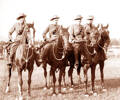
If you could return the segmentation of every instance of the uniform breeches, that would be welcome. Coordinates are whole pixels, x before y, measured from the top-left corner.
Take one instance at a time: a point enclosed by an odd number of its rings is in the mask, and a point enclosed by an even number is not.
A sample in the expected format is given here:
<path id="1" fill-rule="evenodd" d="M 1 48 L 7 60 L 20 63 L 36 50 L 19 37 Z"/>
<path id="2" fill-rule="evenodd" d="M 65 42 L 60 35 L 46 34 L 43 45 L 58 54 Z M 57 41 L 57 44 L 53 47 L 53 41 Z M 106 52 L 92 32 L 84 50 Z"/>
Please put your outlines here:
<path id="1" fill-rule="evenodd" d="M 10 62 L 12 62 L 16 51 L 20 43 L 18 42 L 14 42 L 16 43 L 13 43 L 10 50 L 10 54 L 9 58 Z"/>

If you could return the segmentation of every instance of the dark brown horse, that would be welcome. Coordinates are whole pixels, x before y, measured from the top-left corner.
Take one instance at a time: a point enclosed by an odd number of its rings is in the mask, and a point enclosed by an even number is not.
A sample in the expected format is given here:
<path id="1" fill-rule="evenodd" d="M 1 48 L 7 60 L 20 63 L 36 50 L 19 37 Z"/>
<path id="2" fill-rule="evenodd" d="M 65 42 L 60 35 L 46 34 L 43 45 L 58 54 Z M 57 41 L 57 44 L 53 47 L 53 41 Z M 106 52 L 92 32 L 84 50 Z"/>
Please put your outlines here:
<path id="1" fill-rule="evenodd" d="M 87 64 L 87 63 L 85 64 L 83 68 L 84 70 L 85 79 L 86 89 L 86 95 L 87 93 L 87 81 L 88 83 L 87 71 L 90 66 L 91 70 L 91 74 L 92 88 L 93 94 L 95 91 L 94 83 L 95 77 L 95 72 L 96 66 L 98 63 L 100 67 L 101 77 L 101 85 L 103 90 L 105 90 L 104 87 L 104 71 L 103 73 L 104 65 L 104 61 L 106 60 L 106 56 L 105 52 L 106 46 L 108 46 L 110 42 L 110 39 L 108 29 L 107 31 L 108 26 L 109 25 L 105 26 L 101 26 L 101 30 L 102 30 L 100 34 L 100 37 L 93 46 L 94 47 L 89 47 L 88 50 L 90 55 L 94 54 L 93 53 L 94 48 L 96 52 L 95 55 L 91 56 L 92 58 L 91 57 L 92 61 L 91 62 Z"/>
<path id="2" fill-rule="evenodd" d="M 77 68 L 77 73 L 79 77 L 79 83 L 81 83 L 80 74 L 80 70 L 82 66 L 82 64 L 81 57 L 82 57 L 86 58 L 87 62 L 89 61 L 91 57 L 90 53 L 88 52 L 87 45 L 88 45 L 90 41 L 85 40 L 83 39 L 82 41 L 73 43 L 73 45 L 72 43 L 73 49 L 71 53 L 73 57 L 69 59 L 71 63 L 70 66 L 71 66 L 69 72 L 69 76 L 71 76 L 71 82 L 72 84 L 70 85 L 73 85 L 72 77 L 71 73 L 72 75 L 73 70 L 73 66 Z M 98 26 L 94 28 L 94 31 L 95 39 L 98 35 L 98 27 L 100 26 Z M 75 55 L 72 54 L 73 52 L 74 54 Z M 87 60 L 88 58 L 89 60 Z M 71 59 L 73 60 L 70 60 Z"/>
<path id="3" fill-rule="evenodd" d="M 59 93 L 61 93 L 61 83 L 62 77 L 64 73 L 67 62 L 66 54 L 66 50 L 68 41 L 67 37 L 68 38 L 66 34 L 64 32 L 64 28 L 59 29 L 61 30 L 55 41 L 45 44 L 45 47 L 44 45 L 43 50 L 41 54 L 43 69 L 44 67 L 44 75 L 46 79 L 46 87 L 47 85 L 47 76 L 46 78 L 47 74 L 46 67 L 48 63 L 51 67 L 50 74 L 53 78 L 53 93 L 55 93 L 55 88 L 56 78 L 55 73 L 58 68 L 60 72 L 59 73 Z"/>
<path id="4" fill-rule="evenodd" d="M 67 58 L 70 64 L 70 69 L 69 67 L 68 75 L 70 78 L 71 82 L 71 86 L 74 84 L 73 81 L 72 75 L 74 67 L 75 68 L 77 69 L 77 74 L 79 75 L 80 74 L 80 70 L 82 66 L 81 59 L 81 54 L 83 56 L 88 60 L 89 58 L 89 61 L 91 57 L 89 56 L 92 56 L 88 53 L 87 46 L 87 41 L 83 40 L 83 41 L 78 42 L 80 43 L 69 43 L 69 49 L 67 49 Z M 74 66 L 76 63 L 75 64 L 76 58 L 78 62 L 76 67 Z M 75 56 L 76 55 L 78 56 Z M 80 82 L 80 79 L 79 80 Z"/>
<path id="5" fill-rule="evenodd" d="M 38 55 L 36 51 L 36 48 L 33 46 L 30 47 L 26 44 L 23 43 L 19 45 L 16 51 L 13 62 L 13 66 L 11 67 L 9 67 L 9 78 L 6 90 L 6 93 L 9 92 L 10 83 L 11 75 L 12 68 L 17 68 L 18 76 L 18 81 L 19 85 L 18 83 L 19 92 L 20 94 L 19 99 L 22 99 L 22 93 L 23 95 L 22 88 L 23 81 L 22 78 L 22 73 L 23 69 L 25 71 L 27 68 L 28 72 L 28 95 L 30 96 L 31 78 L 33 70 L 34 61 L 36 61 L 36 63 L 39 67 L 40 63 L 38 61 L 39 57 L 39 53 Z"/>
<path id="6" fill-rule="evenodd" d="M 65 69 L 68 65 L 68 61 L 70 63 L 70 67 L 68 73 L 69 78 L 70 76 L 71 83 L 71 87 L 73 85 L 73 81 L 72 77 L 73 69 L 75 64 L 76 58 L 75 60 L 75 54 L 79 54 L 79 56 L 77 56 L 78 58 L 77 59 L 79 59 L 79 65 L 78 66 L 80 67 L 77 68 L 77 72 L 80 73 L 80 70 L 78 69 L 80 69 L 82 65 L 81 66 L 80 55 L 83 55 L 84 56 L 88 59 L 90 59 L 90 56 L 87 50 L 87 42 L 85 40 L 81 41 L 78 43 L 79 42 L 75 43 L 69 43 L 69 35 L 68 28 L 62 28 L 62 33 L 64 36 L 65 41 L 63 42 L 65 42 L 64 45 L 65 45 L 64 48 L 66 52 L 66 58 L 67 58 L 66 62 L 66 66 L 64 66 L 64 70 L 62 70 L 63 74 L 62 73 L 63 77 L 64 84 L 65 82 Z M 46 87 L 47 85 L 47 80 L 46 82 Z M 47 73 L 46 70 L 45 72 Z M 77 52 L 76 50 L 77 48 Z M 45 66 L 44 68 L 46 68 Z M 51 72 L 50 73 L 51 75 Z M 45 75 L 46 77 L 46 74 Z"/>

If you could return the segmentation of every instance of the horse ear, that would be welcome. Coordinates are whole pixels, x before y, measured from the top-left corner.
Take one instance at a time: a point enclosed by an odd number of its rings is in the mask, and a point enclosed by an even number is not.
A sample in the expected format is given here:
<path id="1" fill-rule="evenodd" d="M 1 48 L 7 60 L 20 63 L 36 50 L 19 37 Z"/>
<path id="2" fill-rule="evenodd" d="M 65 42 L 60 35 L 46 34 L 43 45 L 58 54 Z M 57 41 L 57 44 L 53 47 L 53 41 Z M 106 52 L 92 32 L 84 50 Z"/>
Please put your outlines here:
<path id="1" fill-rule="evenodd" d="M 65 28 L 68 30 L 69 28 L 70 27 Z"/>
<path id="2" fill-rule="evenodd" d="M 109 26 L 109 24 L 107 24 L 106 27 L 107 29 Z"/>
<path id="3" fill-rule="evenodd" d="M 98 29 L 100 25 L 98 23 L 97 27 Z"/>
<path id="4" fill-rule="evenodd" d="M 103 25 L 101 23 L 101 28 L 103 28 Z"/>

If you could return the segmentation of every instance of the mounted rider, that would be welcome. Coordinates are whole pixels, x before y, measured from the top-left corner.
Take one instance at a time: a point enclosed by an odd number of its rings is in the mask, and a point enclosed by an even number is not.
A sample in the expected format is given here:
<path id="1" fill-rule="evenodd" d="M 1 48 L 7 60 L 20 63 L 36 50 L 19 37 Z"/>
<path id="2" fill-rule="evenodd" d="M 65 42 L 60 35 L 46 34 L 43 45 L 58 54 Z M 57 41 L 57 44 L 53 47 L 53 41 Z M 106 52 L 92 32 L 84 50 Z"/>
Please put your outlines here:
<path id="1" fill-rule="evenodd" d="M 59 32 L 61 27 L 63 26 L 59 25 L 58 26 L 58 22 L 60 17 L 56 15 L 55 15 L 49 20 L 53 23 L 49 25 L 48 26 L 43 33 L 43 38 L 45 42 L 46 40 L 45 45 L 48 41 L 49 43 L 55 41 L 57 37 L 60 32 Z M 49 33 L 49 38 L 46 37 L 47 33 Z"/>
<path id="2" fill-rule="evenodd" d="M 8 65 L 12 66 L 14 56 L 18 46 L 20 45 L 18 44 L 24 43 L 29 45 L 30 46 L 33 44 L 35 39 L 35 32 L 34 23 L 30 24 L 32 23 L 26 23 L 26 19 L 25 21 L 26 15 L 24 13 L 20 14 L 17 18 L 18 22 L 13 25 L 9 32 L 9 41 L 11 45 L 10 50 L 9 61 Z M 13 40 L 12 37 L 13 32 L 16 32 L 16 38 L 15 38 L 13 43 L 12 40 Z M 31 28 L 33 31 L 33 43 L 32 42 L 30 30 Z"/>
<path id="3" fill-rule="evenodd" d="M 69 31 L 70 35 L 69 42 L 73 42 L 72 43 L 76 42 L 76 43 L 81 41 L 82 39 L 83 41 L 84 35 L 84 28 L 82 24 L 81 26 L 81 22 L 83 17 L 81 15 L 77 15 L 74 19 L 75 22 L 77 22 L 69 27 Z"/>
<path id="4" fill-rule="evenodd" d="M 75 62 L 75 68 L 76 66 L 76 69 L 79 62 L 78 60 L 80 56 L 81 59 L 81 55 L 79 55 L 79 43 L 82 41 L 84 41 L 84 28 L 82 24 L 81 26 L 81 22 L 83 17 L 81 15 L 77 15 L 74 19 L 75 23 L 76 24 L 74 24 L 69 27 L 69 31 L 70 35 L 69 42 L 71 42 L 72 43 L 74 48 Z"/>
<path id="5" fill-rule="evenodd" d="M 99 26 L 96 27 L 93 23 L 94 17 L 95 16 L 90 16 L 87 18 L 88 22 L 85 26 L 85 36 L 87 41 L 89 45 L 93 43 L 92 42 L 95 42 L 98 38 L 99 34 L 98 32 L 98 28 Z M 95 41 L 94 41 L 94 40 L 95 40 Z"/>

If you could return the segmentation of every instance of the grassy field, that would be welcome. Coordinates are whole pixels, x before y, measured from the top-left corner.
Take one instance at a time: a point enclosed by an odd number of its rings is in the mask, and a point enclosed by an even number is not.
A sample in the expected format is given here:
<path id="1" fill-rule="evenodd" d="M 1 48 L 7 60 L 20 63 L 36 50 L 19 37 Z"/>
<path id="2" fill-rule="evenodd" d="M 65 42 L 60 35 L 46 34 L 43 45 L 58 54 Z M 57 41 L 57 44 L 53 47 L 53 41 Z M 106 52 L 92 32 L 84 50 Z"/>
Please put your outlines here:
<path id="1" fill-rule="evenodd" d="M 78 86 L 78 77 L 76 73 L 76 70 L 74 70 L 73 77 L 75 85 L 73 91 L 70 91 L 68 86 L 65 92 L 64 90 L 62 96 L 59 95 L 51 96 L 52 90 L 49 89 L 45 90 L 43 88 L 45 84 L 43 72 L 44 72 L 42 68 L 41 67 L 37 68 L 35 65 L 32 77 L 31 92 L 31 97 L 28 99 L 27 96 L 27 71 L 25 72 L 23 72 L 23 94 L 24 100 L 59 100 L 119 100 L 120 98 L 120 58 L 111 57 L 105 61 L 104 75 L 105 79 L 105 87 L 107 90 L 106 92 L 102 92 L 100 89 L 100 75 L 99 68 L 97 65 L 96 74 L 96 79 L 95 84 L 98 95 L 96 96 L 90 95 L 92 96 L 86 97 L 84 96 L 85 88 L 83 84 L 79 84 Z M 8 74 L 6 65 L 6 61 L 2 60 L 0 60 L 0 100 L 15 100 L 18 96 L 18 80 L 17 73 L 16 71 L 12 72 L 11 84 L 10 88 L 10 92 L 6 94 L 5 91 L 7 83 L 8 78 Z M 88 89 L 90 93 L 91 90 L 90 79 L 91 75 L 90 74 L 90 70 L 88 71 L 89 81 L 89 85 Z M 67 72 L 68 68 L 66 70 L 66 83 L 69 83 L 68 78 Z M 83 77 L 83 73 L 81 71 L 81 78 Z M 59 73 L 56 73 L 57 75 L 56 75 L 58 79 L 58 74 Z M 48 73 L 49 71 L 49 66 L 48 68 Z M 58 85 L 58 80 L 56 84 Z M 59 88 L 56 88 L 56 92 L 57 90 Z M 49 78 L 49 75 L 48 76 Z"/>

